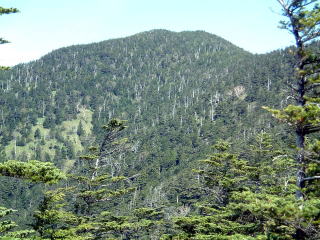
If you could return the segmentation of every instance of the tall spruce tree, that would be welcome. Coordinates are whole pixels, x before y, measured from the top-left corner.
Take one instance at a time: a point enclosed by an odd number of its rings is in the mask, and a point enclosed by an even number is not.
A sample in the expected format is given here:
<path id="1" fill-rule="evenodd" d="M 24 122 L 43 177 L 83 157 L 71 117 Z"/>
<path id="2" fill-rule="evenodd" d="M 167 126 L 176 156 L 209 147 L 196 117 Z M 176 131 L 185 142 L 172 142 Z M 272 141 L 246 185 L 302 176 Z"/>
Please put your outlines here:
<path id="1" fill-rule="evenodd" d="M 126 138 L 121 137 L 124 129 L 126 128 L 125 121 L 117 119 L 112 119 L 107 125 L 103 126 L 105 132 L 104 137 L 99 147 L 90 147 L 88 154 L 81 156 L 77 165 L 78 169 L 71 177 L 76 188 L 73 193 L 75 197 L 74 210 L 77 215 L 85 220 L 82 229 L 78 229 L 79 234 L 91 235 L 91 239 L 102 239 L 109 235 L 123 230 L 124 226 L 121 226 L 124 222 L 123 218 L 120 222 L 114 219 L 120 219 L 115 217 L 108 210 L 108 204 L 112 199 L 117 198 L 133 190 L 127 183 L 128 179 L 122 176 L 118 176 L 115 172 L 113 168 L 119 154 L 125 151 Z"/>
<path id="2" fill-rule="evenodd" d="M 310 173 L 317 174 L 310 169 L 314 169 L 315 159 L 310 158 L 310 154 L 308 154 L 306 140 L 307 135 L 320 131 L 320 109 L 319 104 L 320 100 L 319 96 L 320 76 L 320 53 L 317 44 L 313 42 L 320 37 L 320 12 L 319 1 L 315 0 L 278 0 L 283 10 L 283 15 L 288 19 L 281 22 L 281 27 L 288 30 L 293 36 L 295 40 L 295 48 L 292 48 L 291 51 L 294 57 L 294 75 L 290 84 L 293 94 L 295 100 L 295 104 L 289 104 L 285 109 L 277 110 L 266 108 L 276 117 L 284 121 L 290 125 L 295 133 L 296 137 L 296 144 L 297 152 L 296 159 L 297 165 L 296 178 L 296 184 L 298 188 L 295 196 L 299 199 L 308 198 L 304 196 L 303 189 L 313 181 L 320 178 L 320 176 L 314 175 L 307 175 Z"/>
<path id="3" fill-rule="evenodd" d="M 319 197 L 319 191 L 315 186 L 318 182 L 320 178 L 319 152 L 315 151 L 318 147 L 319 141 L 309 137 L 320 131 L 320 108 L 319 104 L 320 100 L 319 96 L 320 76 L 320 58 L 319 45 L 316 41 L 320 36 L 320 10 L 319 1 L 315 0 L 277 0 L 282 8 L 283 15 L 287 20 L 281 22 L 281 27 L 289 31 L 293 36 L 295 40 L 295 48 L 290 49 L 294 59 L 294 73 L 290 86 L 293 92 L 292 96 L 295 100 L 295 104 L 291 104 L 283 109 L 278 110 L 267 108 L 277 118 L 289 124 L 292 128 L 296 137 L 296 148 L 297 152 L 296 157 L 296 199 L 302 201 L 300 204 L 301 213 L 308 209 L 314 208 L 311 212 L 312 218 L 304 214 L 299 215 L 301 222 L 309 218 L 313 231 L 304 227 L 297 227 L 293 235 L 294 239 L 316 239 L 320 236 L 316 233 L 320 227 L 317 223 L 319 217 L 315 214 L 319 204 L 316 197 Z"/>
<path id="4" fill-rule="evenodd" d="M 39 206 L 38 210 L 34 212 L 34 221 L 31 225 L 36 233 L 42 239 L 62 239 L 79 240 L 90 239 L 90 237 L 85 234 L 78 234 L 78 231 L 82 231 L 83 227 L 82 222 L 83 224 L 84 220 L 68 210 L 68 203 L 65 198 L 73 189 L 68 187 L 66 188 L 59 188 L 45 192 L 44 197 L 42 201 Z"/>

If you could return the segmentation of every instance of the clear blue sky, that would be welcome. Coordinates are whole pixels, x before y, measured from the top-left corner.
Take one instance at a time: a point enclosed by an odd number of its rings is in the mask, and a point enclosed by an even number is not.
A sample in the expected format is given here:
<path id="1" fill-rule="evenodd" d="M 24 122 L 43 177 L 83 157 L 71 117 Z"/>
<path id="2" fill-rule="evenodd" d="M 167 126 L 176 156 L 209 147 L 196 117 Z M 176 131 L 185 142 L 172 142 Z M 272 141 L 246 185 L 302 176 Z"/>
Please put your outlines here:
<path id="1" fill-rule="evenodd" d="M 253 53 L 264 53 L 293 44 L 291 36 L 285 31 L 277 28 L 278 23 L 281 18 L 280 9 L 276 0 L 138 0 L 0 0 L 0 6 L 7 7 L 17 7 L 21 12 L 17 14 L 4 15 L 0 16 L 1 37 L 11 40 L 10 44 L 0 45 L 0 65 L 13 65 L 34 60 L 57 48 L 77 44 L 96 42 L 104 40 L 128 36 L 136 33 L 153 29 L 166 29 L 174 31 L 195 30 L 203 30 L 220 36 L 240 47 Z"/>

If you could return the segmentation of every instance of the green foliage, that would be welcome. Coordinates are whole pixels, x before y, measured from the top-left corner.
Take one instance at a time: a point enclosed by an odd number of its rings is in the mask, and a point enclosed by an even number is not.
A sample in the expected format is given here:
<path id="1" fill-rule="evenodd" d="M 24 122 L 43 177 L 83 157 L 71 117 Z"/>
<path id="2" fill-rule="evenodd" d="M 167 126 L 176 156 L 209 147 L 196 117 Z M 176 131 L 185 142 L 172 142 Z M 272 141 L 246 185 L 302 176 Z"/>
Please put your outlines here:
<path id="1" fill-rule="evenodd" d="M 277 110 L 266 107 L 263 108 L 267 110 L 273 114 L 273 116 L 285 122 L 291 126 L 295 127 L 294 128 L 298 127 L 302 129 L 307 133 L 311 133 L 317 131 L 318 131 L 318 127 L 320 123 L 320 107 L 314 103 L 310 103 L 310 104 L 303 106 L 289 105 L 285 108 L 281 110 Z"/>
<path id="2" fill-rule="evenodd" d="M 31 160 L 27 162 L 21 162 L 13 160 L 10 160 L 0 164 L 0 175 L 10 177 L 25 179 L 25 180 L 37 183 L 43 183 L 52 184 L 58 182 L 66 177 L 59 169 L 55 167 L 53 163 L 47 162 L 40 162 L 35 160 Z"/>
<path id="3" fill-rule="evenodd" d="M 103 140 L 99 147 L 90 147 L 88 154 L 81 156 L 78 167 L 69 177 L 70 183 L 74 185 L 74 189 L 70 193 L 73 199 L 69 204 L 73 205 L 70 212 L 59 210 L 61 214 L 61 219 L 67 219 L 64 215 L 70 215 L 72 219 L 78 221 L 78 225 L 68 230 L 66 234 L 70 234 L 71 229 L 76 236 L 91 239 L 100 239 L 113 233 L 121 231 L 125 228 L 127 223 L 122 220 L 117 221 L 113 219 L 124 219 L 121 217 L 117 217 L 112 214 L 105 214 L 109 202 L 122 196 L 134 190 L 126 185 L 127 178 L 122 176 L 114 176 L 107 174 L 106 161 L 115 157 L 120 153 L 125 151 L 124 145 L 126 141 L 121 141 L 120 137 L 124 128 L 124 121 L 115 119 L 109 122 L 107 127 L 103 128 L 105 132 Z M 61 191 L 59 199 L 55 200 L 51 194 L 52 201 L 61 201 L 66 193 Z M 64 227 L 60 225 L 57 231 L 60 235 Z M 53 221 L 61 222 L 59 218 Z M 53 217 L 46 218 L 51 221 Z M 54 211 L 53 214 L 59 217 Z M 51 231 L 52 227 L 47 228 Z"/>
<path id="4" fill-rule="evenodd" d="M 40 235 L 41 239 L 88 239 L 84 236 L 81 236 L 77 233 L 82 227 L 81 223 L 85 221 L 69 211 L 66 211 L 64 208 L 66 204 L 65 199 L 65 195 L 74 189 L 67 188 L 59 188 L 54 190 L 46 192 L 43 200 L 40 205 L 38 210 L 34 213 L 34 217 L 35 221 L 32 225 L 34 230 Z"/>
<path id="5" fill-rule="evenodd" d="M 35 183 L 42 183 L 51 184 L 56 183 L 63 179 L 65 179 L 65 175 L 57 168 L 51 163 L 45 162 L 41 162 L 33 160 L 26 162 L 22 162 L 11 160 L 1 163 L 0 164 L 0 175 L 10 177 L 22 179 Z M 13 239 L 17 240 L 22 239 L 27 239 L 29 236 L 34 235 L 34 231 L 29 229 L 16 231 L 10 231 L 14 228 L 18 226 L 16 223 L 11 220 L 7 220 L 0 222 L 0 233 L 1 239 Z M 12 209 L 7 209 L 0 206 L 0 219 L 11 213 L 16 212 Z"/>
<path id="6" fill-rule="evenodd" d="M 102 212 L 99 216 L 99 221 L 97 225 L 95 235 L 98 236 L 111 236 L 116 237 L 125 236 L 121 238 L 130 239 L 148 239 L 154 230 L 163 223 L 161 219 L 164 213 L 155 209 L 147 208 L 142 208 L 140 209 L 136 209 L 133 216 L 116 216 L 109 212 Z M 106 235 L 104 234 L 109 233 Z"/>
<path id="7" fill-rule="evenodd" d="M 296 137 L 296 183 L 297 187 L 296 194 L 296 198 L 303 200 L 312 197 L 318 193 L 313 185 L 320 177 L 317 175 L 319 167 L 317 160 L 318 157 L 313 154 L 308 154 L 308 142 L 307 135 L 320 131 L 320 108 L 318 103 L 320 101 L 318 89 L 319 85 L 319 76 L 320 62 L 319 51 L 312 46 L 312 42 L 316 40 L 320 37 L 320 10 L 318 1 L 312 0 L 292 0 L 286 1 L 278 0 L 283 10 L 283 14 L 287 20 L 282 22 L 282 28 L 289 30 L 295 39 L 295 47 L 292 52 L 295 58 L 293 65 L 295 67 L 291 85 L 293 96 L 296 102 L 285 107 L 279 110 L 268 108 L 264 108 L 273 114 L 273 116 L 287 123 L 292 127 Z M 305 239 L 309 234 L 307 230 L 296 227 L 296 238 Z"/>
<path id="8" fill-rule="evenodd" d="M 0 7 L 0 15 L 7 14 L 15 13 L 19 12 L 19 10 L 15 8 L 6 8 Z"/>
<path id="9" fill-rule="evenodd" d="M 319 17 L 320 13 L 319 6 L 317 0 L 296 0 L 284 1 L 280 0 L 279 2 L 283 8 L 283 15 L 287 17 L 287 21 L 281 21 L 281 28 L 289 30 L 294 35 L 299 33 L 302 43 L 307 43 L 314 40 L 319 37 L 320 23 Z"/>
<path id="10" fill-rule="evenodd" d="M 208 185 L 212 184 L 220 186 L 226 189 L 233 189 L 241 186 L 241 182 L 245 180 L 245 173 L 251 171 L 256 170 L 249 167 L 246 161 L 238 159 L 238 158 L 235 154 L 231 154 L 226 151 L 229 149 L 229 143 L 224 141 L 219 141 L 212 147 L 219 152 L 217 152 L 209 156 L 210 159 L 199 161 L 209 166 L 209 169 L 199 171 L 195 170 L 197 172 L 203 175 L 205 175 L 205 179 Z"/>
<path id="11" fill-rule="evenodd" d="M 199 172 L 204 176 L 206 185 L 212 189 L 218 189 L 207 202 L 197 203 L 200 215 L 174 218 L 174 222 L 178 228 L 177 234 L 164 236 L 164 239 L 289 239 L 300 239 L 298 234 L 297 229 L 313 239 L 316 239 L 319 219 L 320 215 L 318 209 L 319 199 L 312 199 L 302 202 L 293 196 L 296 190 L 295 181 L 295 162 L 278 146 L 274 142 L 270 136 L 263 132 L 256 137 L 255 143 L 249 146 L 251 150 L 246 150 L 245 154 L 239 154 L 249 158 L 248 161 L 238 159 L 235 155 L 227 152 L 228 143 L 221 141 L 214 145 L 218 151 L 210 156 L 210 160 L 200 161 L 208 166 Z M 229 171 L 223 171 L 226 167 Z"/>
<path id="12" fill-rule="evenodd" d="M 288 92 L 284 84 L 291 79 L 293 58 L 290 52 L 292 48 L 261 55 L 253 55 L 238 48 L 218 37 L 204 32 L 188 32 L 176 33 L 160 30 L 143 33 L 127 38 L 59 49 L 32 63 L 19 65 L 5 73 L 0 73 L 0 102 L 3 103 L 0 114 L 0 140 L 8 157 L 17 150 L 16 158 L 34 159 L 33 155 L 38 156 L 37 160 L 49 158 L 65 170 L 73 173 L 66 185 L 76 187 L 56 194 L 62 198 L 58 201 L 53 200 L 54 196 L 46 194 L 37 213 L 38 230 L 53 238 L 99 238 L 156 239 L 164 232 L 177 239 L 266 239 L 292 235 L 292 229 L 311 221 L 310 228 L 316 229 L 316 215 L 317 203 L 310 200 L 309 214 L 296 210 L 286 214 L 286 207 L 299 206 L 293 199 L 296 163 L 278 140 L 281 138 L 293 142 L 291 135 L 276 124 L 260 107 L 264 105 L 280 108 Z M 22 209 L 37 203 L 35 191 L 27 187 L 21 190 L 27 196 L 11 196 L 12 189 L 20 189 L 18 183 L 3 183 L 3 202 L 14 202 Z M 292 109 L 282 113 L 290 124 L 296 124 L 302 115 L 311 115 L 303 124 L 306 128 L 318 125 L 316 104 L 310 104 L 310 109 Z M 233 139 L 234 145 L 221 141 L 210 155 L 210 144 L 220 138 Z M 319 147 L 317 142 L 313 141 L 307 152 L 315 161 Z M 309 176 L 315 176 L 319 170 L 318 165 L 310 162 L 306 171 Z M 318 196 L 316 184 L 308 184 L 307 196 Z M 257 141 L 252 140 L 261 129 L 271 132 L 276 140 L 265 134 L 259 135 Z M 36 129 L 40 130 L 42 142 L 34 140 Z M 309 94 L 305 101 L 316 103 L 315 95 Z M 168 222 L 173 217 L 178 227 L 175 231 Z M 128 119 L 129 125 L 127 129 L 124 122 L 113 117 Z M 320 82 L 314 75 L 308 85 Z M 101 131 L 100 127 L 107 119 L 111 120 Z M 313 69 L 307 69 L 299 74 L 306 75 Z M 316 59 L 314 54 L 306 56 L 309 60 Z M 309 48 L 318 48 L 319 44 L 315 42 Z M 100 143 L 96 147 L 88 148 L 95 142 Z M 25 212 L 19 209 L 20 220 Z M 121 136 L 125 128 L 127 133 L 125 138 Z M 207 158 L 199 164 L 196 160 Z M 277 209 L 277 203 L 285 209 Z M 291 222 L 285 223 L 285 215 Z M 191 174 L 192 167 L 196 174 Z"/>
<path id="13" fill-rule="evenodd" d="M 84 154 L 83 150 L 94 143 L 103 141 L 104 133 L 100 126 L 116 117 L 128 120 L 127 138 L 117 142 L 128 141 L 128 153 L 111 158 L 106 169 L 110 176 L 138 176 L 129 180 L 138 189 L 136 199 L 132 200 L 128 197 L 121 201 L 122 209 L 126 209 L 132 203 L 132 208 L 149 206 L 158 207 L 167 204 L 169 213 L 178 200 L 179 207 L 190 204 L 202 196 L 203 191 L 199 192 L 194 179 L 187 172 L 196 167 L 196 159 L 203 159 L 210 150 L 208 143 L 220 138 L 234 137 L 240 146 L 256 132 L 267 125 L 271 128 L 275 125 L 260 108 L 261 105 L 279 105 L 281 97 L 286 94 L 283 90 L 284 77 L 288 75 L 289 64 L 283 64 L 292 57 L 285 51 L 277 51 L 264 55 L 253 55 L 214 35 L 199 31 L 178 33 L 162 30 L 156 30 L 143 33 L 127 38 L 103 42 L 85 46 L 81 45 L 57 50 L 34 62 L 16 66 L 6 73 L 0 73 L 0 102 L 5 102 L 0 111 L 0 140 L 5 149 L 8 158 L 26 161 L 30 159 L 43 160 L 49 159 L 65 171 L 81 168 L 76 157 Z M 36 195 L 27 190 L 23 191 L 29 195 L 28 200 L 18 204 L 22 210 L 29 200 L 33 203 L 40 201 L 35 199 Z M 81 122 L 86 134 L 80 137 L 76 133 Z M 34 140 L 36 128 L 40 129 L 42 141 Z M 20 143 L 26 146 L 15 146 L 14 138 Z"/>
<path id="14" fill-rule="evenodd" d="M 4 234 L 3 233 L 8 231 L 17 226 L 15 223 L 9 220 L 4 220 L 6 221 L 1 221 L 0 224 L 0 234 Z M 8 215 L 12 213 L 13 212 L 15 211 L 12 209 L 7 209 L 3 207 L 0 207 L 0 218 L 4 218 L 3 217 Z"/>
<path id="15" fill-rule="evenodd" d="M 7 233 L 7 234 L 0 239 L 4 240 L 30 240 L 37 239 L 34 236 L 34 231 L 32 230 L 19 230 L 21 231 L 16 231 Z"/>

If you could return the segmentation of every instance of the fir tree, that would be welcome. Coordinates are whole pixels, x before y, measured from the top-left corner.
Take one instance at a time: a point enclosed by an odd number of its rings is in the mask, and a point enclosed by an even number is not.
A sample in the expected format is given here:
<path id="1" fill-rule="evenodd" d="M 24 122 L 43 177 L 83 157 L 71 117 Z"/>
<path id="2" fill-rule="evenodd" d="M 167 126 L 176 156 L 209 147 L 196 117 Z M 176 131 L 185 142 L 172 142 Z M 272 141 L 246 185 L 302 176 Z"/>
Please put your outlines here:
<path id="1" fill-rule="evenodd" d="M 296 48 L 292 49 L 292 53 L 295 58 L 295 71 L 292 84 L 290 84 L 296 104 L 292 104 L 281 110 L 276 110 L 267 108 L 274 116 L 287 123 L 292 127 L 296 137 L 296 147 L 298 152 L 296 156 L 297 166 L 297 188 L 296 196 L 299 200 L 304 198 L 303 191 L 306 185 L 317 179 L 320 179 L 320 176 L 308 175 L 310 166 L 316 163 L 307 157 L 306 135 L 320 131 L 320 108 L 318 104 L 320 101 L 317 90 L 320 85 L 319 71 L 320 69 L 320 59 L 319 52 L 313 48 L 311 43 L 320 37 L 320 8 L 316 0 L 278 0 L 282 7 L 284 16 L 289 20 L 281 22 L 282 28 L 287 29 L 295 38 Z"/>
<path id="2" fill-rule="evenodd" d="M 42 201 L 37 210 L 34 214 L 34 222 L 31 224 L 33 228 L 38 234 L 42 239 L 73 239 L 78 240 L 89 239 L 85 236 L 80 236 L 77 232 L 81 227 L 81 223 L 84 221 L 76 215 L 69 211 L 65 209 L 67 203 L 65 199 L 67 193 L 73 192 L 73 188 L 59 188 L 45 192 L 44 197 Z"/>
<path id="3" fill-rule="evenodd" d="M 78 172 L 80 175 L 75 174 L 70 176 L 76 185 L 76 189 L 74 194 L 76 197 L 76 201 L 74 204 L 74 209 L 75 213 L 86 220 L 81 230 L 78 230 L 80 234 L 91 234 L 91 239 L 100 239 L 108 235 L 121 231 L 122 227 L 120 227 L 122 220 L 119 222 L 109 220 L 118 218 L 114 216 L 108 211 L 108 202 L 125 194 L 135 189 L 130 187 L 127 185 L 128 178 L 121 176 L 114 176 L 111 162 L 121 153 L 125 151 L 126 138 L 121 138 L 122 132 L 126 127 L 124 121 L 116 119 L 112 119 L 107 125 L 103 126 L 105 132 L 103 140 L 99 147 L 90 147 L 89 153 L 81 157 L 77 167 L 79 167 Z"/>
<path id="4" fill-rule="evenodd" d="M 319 205 L 319 201 L 315 198 L 319 192 L 315 190 L 314 185 L 320 178 L 319 163 L 317 160 L 319 155 L 315 154 L 308 145 L 307 136 L 320 131 L 320 109 L 319 104 L 318 89 L 320 81 L 319 75 L 320 65 L 320 58 L 319 51 L 313 47 L 312 43 L 320 37 L 320 10 L 318 1 L 314 0 L 278 0 L 283 10 L 283 14 L 287 19 L 287 21 L 281 21 L 282 28 L 287 29 L 293 36 L 295 40 L 295 47 L 291 50 L 294 57 L 294 71 L 293 82 L 290 84 L 295 102 L 280 110 L 267 108 L 273 115 L 291 126 L 296 138 L 296 183 L 297 189 L 295 194 L 297 200 L 303 201 L 301 203 L 295 202 L 300 205 L 298 212 L 300 215 L 296 218 L 301 222 L 310 221 L 311 229 L 299 224 L 295 226 L 292 235 L 293 239 L 311 239 L 315 236 L 319 237 L 317 220 L 318 218 L 316 211 Z M 310 138 L 308 141 L 313 142 Z M 317 139 L 315 143 L 317 146 Z"/>
<path id="5" fill-rule="evenodd" d="M 34 160 L 26 162 L 22 162 L 12 160 L 0 163 L 0 176 L 12 177 L 26 180 L 35 183 L 40 183 L 53 184 L 58 182 L 63 179 L 65 179 L 65 175 L 51 163 L 41 162 Z M 10 231 L 17 226 L 12 220 L 0 221 L 0 233 L 1 239 L 27 239 L 27 236 L 31 235 L 35 232 L 31 230 Z M 13 210 L 0 207 L 0 218 L 1 218 L 15 211 Z"/>

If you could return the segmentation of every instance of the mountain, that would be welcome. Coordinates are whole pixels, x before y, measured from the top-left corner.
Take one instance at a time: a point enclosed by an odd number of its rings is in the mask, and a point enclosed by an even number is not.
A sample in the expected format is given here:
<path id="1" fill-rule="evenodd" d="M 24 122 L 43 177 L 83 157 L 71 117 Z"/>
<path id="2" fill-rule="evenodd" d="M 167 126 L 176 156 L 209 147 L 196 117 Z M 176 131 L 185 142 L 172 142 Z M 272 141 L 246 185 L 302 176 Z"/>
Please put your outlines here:
<path id="1" fill-rule="evenodd" d="M 130 150 L 109 163 L 110 175 L 136 176 L 132 184 L 137 187 L 134 199 L 123 199 L 121 204 L 127 208 L 139 206 L 167 206 L 188 204 L 200 198 L 202 194 L 190 190 L 197 182 L 197 176 L 190 170 L 198 167 L 198 160 L 204 158 L 210 151 L 210 146 L 219 138 L 232 140 L 235 144 L 233 148 L 239 148 L 248 143 L 253 136 L 262 131 L 276 131 L 279 138 L 290 138 L 283 129 L 275 125 L 269 114 L 260 108 L 263 106 L 279 107 L 287 103 L 283 101 L 288 92 L 286 85 L 291 73 L 291 58 L 287 50 L 279 50 L 266 54 L 254 55 L 217 36 L 202 31 L 177 33 L 164 30 L 153 30 L 125 38 L 110 40 L 97 43 L 67 47 L 56 50 L 36 61 L 15 66 L 9 71 L 0 73 L 0 135 L 2 159 L 17 159 L 21 160 L 34 159 L 54 162 L 65 171 L 71 171 L 79 156 L 91 145 L 100 141 L 102 137 L 101 127 L 114 117 L 127 120 L 126 136 L 129 140 Z M 1 197 L 1 205 L 14 208 L 35 207 L 41 187 L 17 182 L 11 183 L 4 179 L 1 183 L 4 194 Z"/>

